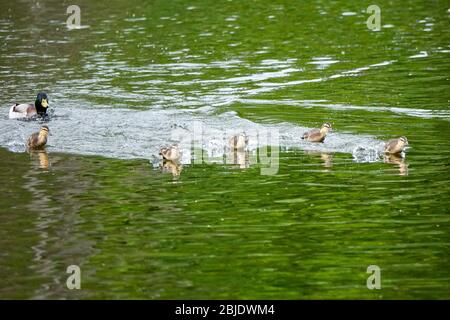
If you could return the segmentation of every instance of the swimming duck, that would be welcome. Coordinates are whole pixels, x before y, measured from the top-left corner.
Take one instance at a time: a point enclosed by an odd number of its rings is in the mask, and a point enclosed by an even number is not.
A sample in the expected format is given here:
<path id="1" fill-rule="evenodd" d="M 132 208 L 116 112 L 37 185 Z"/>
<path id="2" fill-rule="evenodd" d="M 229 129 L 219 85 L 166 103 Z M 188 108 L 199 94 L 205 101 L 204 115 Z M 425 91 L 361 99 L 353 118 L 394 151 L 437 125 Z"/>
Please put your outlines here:
<path id="1" fill-rule="evenodd" d="M 402 136 L 402 137 L 396 139 L 392 139 L 386 142 L 384 148 L 384 152 L 390 154 L 398 154 L 402 152 L 405 148 L 405 147 L 409 145 L 408 141 L 406 137 Z"/>
<path id="2" fill-rule="evenodd" d="M 305 139 L 310 142 L 322 142 L 326 139 L 325 138 L 329 131 L 332 131 L 332 127 L 330 123 L 327 122 L 322 125 L 320 129 L 312 129 L 312 130 L 305 133 L 303 135 L 300 139 Z"/>
<path id="3" fill-rule="evenodd" d="M 229 139 L 229 146 L 231 150 L 241 150 L 245 149 L 246 145 L 248 144 L 249 138 L 245 134 L 241 133 L 233 136 Z"/>
<path id="4" fill-rule="evenodd" d="M 42 149 L 46 144 L 49 131 L 49 128 L 46 126 L 42 126 L 39 132 L 33 133 L 29 138 L 27 144 L 29 149 Z"/>
<path id="5" fill-rule="evenodd" d="M 162 155 L 163 159 L 169 160 L 175 162 L 179 162 L 180 158 L 181 158 L 181 154 L 178 147 L 179 146 L 173 145 L 169 147 L 167 147 L 161 148 L 159 154 Z"/>
<path id="6" fill-rule="evenodd" d="M 47 94 L 43 92 L 38 93 L 34 106 L 33 104 L 16 104 L 10 107 L 9 114 L 9 118 L 12 119 L 24 118 L 28 118 L 32 117 L 36 115 L 41 116 L 41 117 L 46 115 L 46 112 L 49 105 L 49 100 Z"/>

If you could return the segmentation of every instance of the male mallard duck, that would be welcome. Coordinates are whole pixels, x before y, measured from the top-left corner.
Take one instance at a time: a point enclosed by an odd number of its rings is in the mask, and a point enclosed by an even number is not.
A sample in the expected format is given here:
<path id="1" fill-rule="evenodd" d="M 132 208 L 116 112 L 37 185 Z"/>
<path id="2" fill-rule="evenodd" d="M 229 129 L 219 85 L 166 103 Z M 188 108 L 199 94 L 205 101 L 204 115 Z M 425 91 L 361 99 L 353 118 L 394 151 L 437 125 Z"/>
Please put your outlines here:
<path id="1" fill-rule="evenodd" d="M 322 125 L 320 129 L 312 129 L 312 130 L 305 133 L 303 135 L 300 139 L 305 139 L 310 142 L 323 142 L 328 132 L 332 130 L 332 128 L 331 124 L 327 122 Z"/>
<path id="2" fill-rule="evenodd" d="M 29 138 L 27 144 L 29 149 L 41 149 L 46 145 L 47 141 L 47 137 L 49 132 L 49 128 L 46 126 L 42 126 L 39 132 L 33 133 Z"/>
<path id="3" fill-rule="evenodd" d="M 249 139 L 245 134 L 241 133 L 233 136 L 229 139 L 229 146 L 231 150 L 243 150 L 247 146 Z"/>
<path id="4" fill-rule="evenodd" d="M 405 148 L 405 147 L 409 145 L 408 141 L 406 137 L 402 136 L 402 137 L 396 139 L 392 139 L 386 142 L 384 147 L 384 151 L 385 153 L 394 154 L 398 154 L 402 152 Z"/>
<path id="5" fill-rule="evenodd" d="M 33 104 L 16 104 L 10 107 L 9 114 L 9 118 L 12 119 L 25 118 L 29 118 L 35 116 L 35 115 L 44 116 L 46 115 L 46 112 L 49 105 L 49 100 L 45 92 L 38 93 L 34 106 Z"/>
<path id="6" fill-rule="evenodd" d="M 181 158 L 181 154 L 179 150 L 178 146 L 174 145 L 171 146 L 166 148 L 166 147 L 160 149 L 160 153 L 158 154 L 162 155 L 163 159 L 169 160 L 175 162 L 179 162 L 180 158 Z"/>

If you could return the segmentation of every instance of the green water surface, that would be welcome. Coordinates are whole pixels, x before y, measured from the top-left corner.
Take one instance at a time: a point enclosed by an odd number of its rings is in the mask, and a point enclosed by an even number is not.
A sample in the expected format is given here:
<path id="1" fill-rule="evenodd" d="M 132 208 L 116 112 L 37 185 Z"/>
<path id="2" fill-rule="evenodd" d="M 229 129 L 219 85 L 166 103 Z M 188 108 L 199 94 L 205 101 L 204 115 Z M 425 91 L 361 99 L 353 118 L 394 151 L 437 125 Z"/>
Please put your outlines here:
<path id="1" fill-rule="evenodd" d="M 287 123 L 314 128 L 325 121 L 332 121 L 335 132 L 371 136 L 381 141 L 402 135 L 407 136 L 411 146 L 404 159 L 358 163 L 350 153 L 309 152 L 298 148 L 280 148 L 278 172 L 274 175 L 262 174 L 263 165 L 253 162 L 244 170 L 237 165 L 209 162 L 184 165 L 178 177 L 152 166 L 147 159 L 119 159 L 103 156 L 100 147 L 90 146 L 96 156 L 60 152 L 49 147 L 47 153 L 11 152 L 7 142 L 0 149 L 0 299 L 349 299 L 450 299 L 450 171 L 450 92 L 449 88 L 450 18 L 448 1 L 380 1 L 382 31 L 369 31 L 366 25 L 368 1 L 192 1 L 80 0 L 82 29 L 68 30 L 65 25 L 68 1 L 2 1 L 0 5 L 0 75 L 2 122 L 6 124 L 9 101 L 33 101 L 37 91 L 43 88 L 63 107 L 76 111 L 92 108 L 144 110 L 163 109 L 195 109 L 223 100 L 214 107 L 213 117 L 233 110 L 240 117 L 263 124 Z M 66 267 L 75 263 L 82 269 L 82 290 L 68 290 Z M 368 265 L 381 267 L 382 289 L 370 291 L 366 286 Z M 258 78 L 278 63 L 294 70 L 279 77 Z M 71 123 L 68 117 L 67 131 L 79 132 L 96 119 L 85 118 L 85 123 Z M 140 73 L 141 68 L 155 68 L 155 72 Z"/>

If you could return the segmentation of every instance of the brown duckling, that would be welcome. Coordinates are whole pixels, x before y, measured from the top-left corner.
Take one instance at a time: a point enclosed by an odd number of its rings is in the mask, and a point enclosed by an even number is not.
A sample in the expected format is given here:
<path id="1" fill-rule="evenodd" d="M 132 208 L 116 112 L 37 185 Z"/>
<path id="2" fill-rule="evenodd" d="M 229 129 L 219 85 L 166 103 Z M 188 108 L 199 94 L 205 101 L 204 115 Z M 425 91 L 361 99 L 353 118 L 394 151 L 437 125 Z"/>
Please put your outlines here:
<path id="1" fill-rule="evenodd" d="M 47 94 L 43 92 L 38 93 L 35 104 L 17 104 L 17 103 L 10 107 L 9 116 L 10 119 L 27 118 L 33 117 L 33 116 L 37 115 L 42 117 L 46 116 L 46 112 L 49 105 L 49 100 Z"/>
<path id="2" fill-rule="evenodd" d="M 47 138 L 49 133 L 49 128 L 45 125 L 41 127 L 39 132 L 33 133 L 29 138 L 27 142 L 27 145 L 29 149 L 40 149 L 44 148 L 47 142 Z"/>
<path id="3" fill-rule="evenodd" d="M 178 146 L 174 145 L 171 145 L 173 146 L 161 148 L 159 154 L 162 155 L 163 159 L 169 160 L 175 162 L 179 162 L 180 158 L 181 158 L 181 154 L 179 149 Z"/>
<path id="4" fill-rule="evenodd" d="M 244 150 L 246 147 L 248 143 L 249 139 L 245 134 L 241 133 L 233 136 L 229 139 L 229 146 L 231 150 Z"/>
<path id="5" fill-rule="evenodd" d="M 402 152 L 405 148 L 405 147 L 409 145 L 408 141 L 406 137 L 402 136 L 402 137 L 396 139 L 392 139 L 386 142 L 384 148 L 384 152 L 390 154 L 398 154 Z"/>
<path id="6" fill-rule="evenodd" d="M 332 131 L 332 127 L 331 124 L 327 122 L 322 125 L 320 129 L 312 129 L 312 130 L 305 133 L 303 135 L 301 138 L 306 140 L 310 142 L 322 142 L 326 139 L 325 138 L 329 131 Z"/>

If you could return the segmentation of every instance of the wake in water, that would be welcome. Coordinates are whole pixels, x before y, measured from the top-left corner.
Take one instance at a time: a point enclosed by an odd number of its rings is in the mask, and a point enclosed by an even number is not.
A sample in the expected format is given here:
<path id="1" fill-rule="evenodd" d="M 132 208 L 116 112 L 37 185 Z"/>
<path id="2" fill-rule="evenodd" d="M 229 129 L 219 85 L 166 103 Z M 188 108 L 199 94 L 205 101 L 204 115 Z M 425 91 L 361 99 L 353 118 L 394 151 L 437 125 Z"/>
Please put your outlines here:
<path id="1" fill-rule="evenodd" d="M 360 163 L 366 163 L 377 162 L 384 156 L 383 147 L 384 144 L 380 144 L 377 146 L 358 146 L 354 149 L 352 153 L 354 161 Z"/>
<path id="2" fill-rule="evenodd" d="M 367 152 L 367 150 L 381 150 L 382 142 L 369 136 L 340 133 L 331 133 L 323 143 L 309 143 L 300 138 L 307 128 L 287 123 L 273 124 L 260 124 L 241 118 L 234 112 L 228 112 L 218 115 L 213 113 L 213 108 L 201 108 L 196 110 L 156 109 L 141 111 L 126 109 L 75 109 L 68 106 L 60 106 L 58 110 L 58 116 L 53 116 L 51 121 L 45 123 L 51 128 L 47 150 L 53 152 L 61 152 L 86 155 L 96 155 L 108 157 L 126 159 L 141 158 L 148 159 L 156 165 L 160 160 L 159 149 L 170 144 L 177 144 L 183 154 L 181 161 L 184 164 L 194 163 L 199 160 L 196 155 L 200 149 L 202 157 L 219 161 L 228 151 L 228 140 L 232 135 L 244 132 L 249 138 L 247 149 L 250 153 L 267 146 L 286 148 L 298 148 L 303 150 L 332 153 L 336 152 L 352 154 L 357 162 L 376 162 L 380 152 Z M 0 137 L 0 145 L 14 152 L 24 152 L 26 148 L 26 141 L 29 135 L 40 127 L 42 121 L 12 121 L 5 117 L 0 120 L 3 133 Z"/>
<path id="3" fill-rule="evenodd" d="M 83 96 L 99 95 L 103 98 L 110 97 L 120 98 L 132 104 L 149 105 L 151 109 L 132 110 L 125 103 L 123 108 L 114 108 L 109 105 L 92 108 L 82 100 L 66 103 L 58 103 L 58 99 L 67 100 L 57 93 L 53 99 L 54 105 L 58 105 L 57 114 L 52 115 L 49 125 L 51 133 L 47 147 L 49 151 L 127 159 L 138 158 L 148 159 L 155 165 L 160 161 L 159 148 L 177 143 L 182 153 L 182 163 L 187 164 L 199 161 L 198 155 L 220 162 L 228 151 L 227 146 L 229 137 L 235 134 L 245 132 L 249 138 L 248 151 L 252 153 L 267 146 L 277 146 L 281 148 L 297 148 L 307 151 L 330 153 L 337 152 L 351 154 L 355 162 L 372 162 L 381 161 L 383 153 L 383 142 L 371 136 L 365 135 L 334 132 L 328 135 L 324 143 L 312 143 L 300 139 L 303 133 L 311 129 L 288 123 L 268 124 L 260 124 L 241 118 L 235 112 L 216 113 L 217 107 L 234 103 L 268 103 L 272 105 L 284 104 L 345 110 L 354 108 L 373 111 L 375 108 L 327 104 L 324 100 L 312 101 L 301 101 L 261 100 L 250 98 L 258 93 L 268 92 L 312 82 L 331 81 L 337 77 L 356 76 L 363 70 L 384 67 L 396 61 L 388 61 L 338 73 L 328 77 L 275 83 L 267 82 L 271 79 L 284 77 L 303 70 L 291 67 L 294 61 L 286 60 L 281 65 L 279 60 L 261 62 L 262 73 L 252 75 L 215 80 L 206 80 L 201 83 L 205 88 L 191 96 L 184 95 L 176 88 L 199 83 L 200 79 L 195 79 L 181 83 L 173 83 L 173 91 L 157 87 L 160 84 L 153 79 L 155 73 L 161 78 L 161 72 L 176 72 L 199 71 L 213 67 L 231 68 L 241 62 L 234 61 L 206 64 L 179 63 L 159 65 L 154 64 L 144 67 L 133 69 L 125 63 L 101 63 L 102 68 L 107 68 L 103 74 L 106 78 L 117 71 L 124 71 L 136 73 L 131 80 L 135 85 L 141 85 L 141 77 L 147 79 L 150 75 L 153 80 L 149 89 L 149 82 L 142 83 L 143 89 L 134 88 L 133 92 L 126 92 L 116 87 L 105 87 L 104 81 L 88 84 L 96 89 L 86 91 L 86 83 L 77 83 L 73 81 L 65 81 L 55 88 L 55 92 L 63 92 L 70 95 Z M 32 122 L 12 121 L 4 117 L 0 118 L 0 123 L 3 132 L 0 138 L 0 145 L 14 152 L 24 152 L 27 137 L 40 127 L 39 121 Z M 437 115 L 426 110 L 416 110 L 383 107 L 375 111 L 386 111 L 424 117 L 447 116 L 447 114 Z M 257 88 L 249 89 L 243 83 L 259 84 Z M 216 82 L 226 83 L 228 87 L 215 87 Z M 278 71 L 266 71 L 269 67 Z M 160 81 L 166 85 L 166 81 Z"/>

